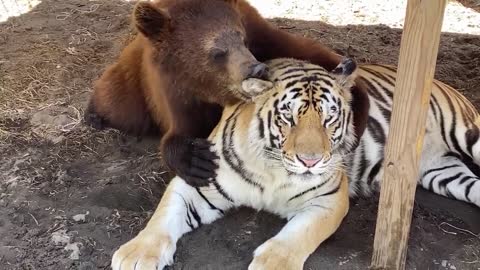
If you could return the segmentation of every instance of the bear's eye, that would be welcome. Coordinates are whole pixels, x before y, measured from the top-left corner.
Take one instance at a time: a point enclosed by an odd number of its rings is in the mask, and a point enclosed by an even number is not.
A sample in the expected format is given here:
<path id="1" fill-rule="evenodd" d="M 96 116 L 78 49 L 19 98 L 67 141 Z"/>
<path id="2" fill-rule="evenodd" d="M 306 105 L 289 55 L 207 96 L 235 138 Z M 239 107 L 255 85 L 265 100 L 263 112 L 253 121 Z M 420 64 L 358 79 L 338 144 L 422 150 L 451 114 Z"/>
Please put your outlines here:
<path id="1" fill-rule="evenodd" d="M 210 53 L 211 56 L 213 60 L 218 61 L 223 60 L 226 56 L 228 52 L 228 50 L 219 48 L 213 48 Z"/>

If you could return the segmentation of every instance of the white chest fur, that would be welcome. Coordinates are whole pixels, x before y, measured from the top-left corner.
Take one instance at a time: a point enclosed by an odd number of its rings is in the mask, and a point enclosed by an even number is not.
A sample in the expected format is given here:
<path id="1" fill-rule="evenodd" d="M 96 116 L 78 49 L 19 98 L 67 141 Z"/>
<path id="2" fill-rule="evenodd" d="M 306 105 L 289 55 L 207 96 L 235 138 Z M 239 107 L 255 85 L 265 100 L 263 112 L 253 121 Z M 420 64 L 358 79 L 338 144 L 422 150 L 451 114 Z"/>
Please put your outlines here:
<path id="1" fill-rule="evenodd" d="M 257 156 L 259 159 L 244 159 L 243 164 L 235 164 L 235 161 L 222 159 L 220 160 L 218 174 L 216 180 L 225 193 L 232 199 L 234 206 L 247 206 L 259 210 L 265 210 L 279 215 L 285 218 L 288 218 L 303 209 L 307 208 L 313 204 L 328 208 L 333 201 L 329 198 L 323 199 L 321 195 L 330 192 L 338 186 L 342 178 L 341 171 L 333 171 L 327 174 L 303 176 L 288 173 L 281 165 L 260 156 L 255 145 L 237 150 L 236 154 L 253 157 Z M 235 149 L 227 149 L 232 151 Z"/>

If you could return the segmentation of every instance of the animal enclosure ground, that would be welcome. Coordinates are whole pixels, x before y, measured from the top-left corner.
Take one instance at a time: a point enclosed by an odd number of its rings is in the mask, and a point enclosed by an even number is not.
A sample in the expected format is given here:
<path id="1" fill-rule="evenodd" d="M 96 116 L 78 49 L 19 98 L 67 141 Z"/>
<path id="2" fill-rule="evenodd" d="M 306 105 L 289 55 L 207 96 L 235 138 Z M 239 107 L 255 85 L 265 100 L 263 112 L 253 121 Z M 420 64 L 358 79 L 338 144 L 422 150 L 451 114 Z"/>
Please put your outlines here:
<path id="1" fill-rule="evenodd" d="M 31 11 L 0 24 L 0 269 L 108 269 L 112 252 L 142 229 L 156 205 L 171 175 L 160 164 L 157 154 L 157 139 L 145 139 L 140 141 L 112 130 L 98 131 L 85 126 L 81 120 L 94 79 L 100 75 L 105 66 L 113 61 L 132 34 L 129 17 L 133 4 L 119 0 L 89 1 L 83 0 L 44 0 Z M 480 269 L 480 209 L 418 190 L 406 269 Z M 242 209 L 211 225 L 205 226 L 183 238 L 179 244 L 174 269 L 245 269 L 251 259 L 253 250 L 280 229 L 284 222 L 271 215 Z M 349 53 L 359 62 L 396 64 L 402 31 L 380 25 L 335 27 L 321 22 L 274 19 L 273 23 L 287 31 L 316 39 L 343 54 Z M 305 269 L 367 269 L 370 260 L 376 216 L 376 196 L 352 200 L 350 212 L 339 230 L 308 259 Z M 444 33 L 441 38 L 436 77 L 458 89 L 480 109 L 480 36 Z M 479 7 L 475 1 L 464 1 L 478 11 Z"/>

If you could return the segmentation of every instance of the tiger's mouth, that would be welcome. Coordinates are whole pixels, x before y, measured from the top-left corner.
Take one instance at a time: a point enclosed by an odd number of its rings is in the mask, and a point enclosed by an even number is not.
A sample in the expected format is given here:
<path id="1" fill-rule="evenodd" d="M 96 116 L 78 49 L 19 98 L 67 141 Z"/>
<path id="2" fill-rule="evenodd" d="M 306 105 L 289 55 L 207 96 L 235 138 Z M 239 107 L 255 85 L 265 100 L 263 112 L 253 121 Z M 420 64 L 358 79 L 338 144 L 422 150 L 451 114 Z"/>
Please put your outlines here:
<path id="1" fill-rule="evenodd" d="M 284 154 L 281 155 L 280 159 L 283 166 L 289 175 L 296 175 L 300 177 L 308 179 L 308 178 L 329 175 L 334 172 L 338 170 L 343 168 L 343 160 L 341 155 L 335 154 L 332 153 L 329 157 L 325 158 L 321 158 L 315 161 L 305 162 L 305 160 L 299 160 L 296 156 L 292 157 Z"/>

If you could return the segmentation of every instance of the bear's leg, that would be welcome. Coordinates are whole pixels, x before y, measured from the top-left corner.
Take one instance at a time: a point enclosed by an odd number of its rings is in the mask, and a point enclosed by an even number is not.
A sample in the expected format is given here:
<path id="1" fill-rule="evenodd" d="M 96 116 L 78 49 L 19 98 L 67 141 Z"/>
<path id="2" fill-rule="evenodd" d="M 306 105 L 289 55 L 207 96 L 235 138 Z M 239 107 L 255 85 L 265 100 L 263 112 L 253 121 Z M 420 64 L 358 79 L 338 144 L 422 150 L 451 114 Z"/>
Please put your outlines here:
<path id="1" fill-rule="evenodd" d="M 102 130 L 108 127 L 108 120 L 103 117 L 96 112 L 93 100 L 90 100 L 84 114 L 84 117 L 85 123 L 92 127 L 96 129 Z"/>
<path id="2" fill-rule="evenodd" d="M 180 177 L 175 177 L 168 186 L 156 210 L 147 225 L 136 237 L 120 247 L 114 254 L 112 260 L 112 270 L 150 270 L 163 269 L 165 266 L 173 263 L 173 258 L 176 248 L 176 243 L 180 237 L 204 224 L 208 224 L 223 216 L 225 211 L 232 207 L 233 203 L 221 195 L 213 186 L 204 188 L 195 188 L 187 184 Z"/>
<path id="3" fill-rule="evenodd" d="M 117 88 L 110 88 L 101 89 L 97 87 L 89 102 L 88 106 L 85 112 L 84 119 L 87 124 L 97 129 L 114 128 L 134 136 L 140 137 L 144 135 L 160 135 L 160 130 L 159 126 L 154 122 L 145 103 L 143 94 L 133 91 L 127 94 Z"/>
<path id="4" fill-rule="evenodd" d="M 84 120 L 86 124 L 96 129 L 114 128 L 133 136 L 142 137 L 146 135 L 151 136 L 156 136 L 160 135 L 160 129 L 156 123 L 152 119 L 146 108 L 146 105 L 140 104 L 131 104 L 135 101 L 125 102 L 115 102 L 115 99 L 110 100 L 111 105 L 106 108 L 103 104 L 99 105 L 95 105 L 95 101 L 93 97 L 89 103 L 84 115 Z M 141 109 L 142 105 L 145 108 Z"/>
<path id="5" fill-rule="evenodd" d="M 293 58 L 308 61 L 321 66 L 328 70 L 334 69 L 341 61 L 342 57 L 329 48 L 314 40 L 300 36 L 291 34 L 283 30 L 277 28 L 264 19 L 247 1 L 238 1 L 240 11 L 243 16 L 243 23 L 247 34 L 248 46 L 252 53 L 259 61 L 263 61 L 278 58 Z"/>
<path id="6" fill-rule="evenodd" d="M 200 101 L 190 102 L 186 105 L 178 102 L 178 99 L 171 98 L 168 103 L 169 116 L 172 115 L 171 125 L 167 133 L 163 136 L 160 148 L 163 160 L 166 165 L 189 184 L 195 186 L 209 185 L 207 180 L 216 177 L 215 171 L 218 167 L 214 160 L 218 159 L 216 152 L 211 149 L 211 143 L 206 139 L 220 120 L 222 109 L 220 106 L 201 102 Z"/>
<path id="7" fill-rule="evenodd" d="M 292 270 L 301 270 L 308 256 L 315 251 L 320 244 L 334 233 L 347 213 L 348 209 L 348 186 L 346 176 L 343 176 L 339 189 L 337 192 L 323 196 L 318 196 L 311 199 L 306 199 L 303 205 L 295 212 L 288 216 L 289 221 L 278 234 L 264 243 L 255 250 L 253 260 L 247 269 L 252 270 L 262 269 L 263 270 L 275 270 L 279 269 Z"/>

